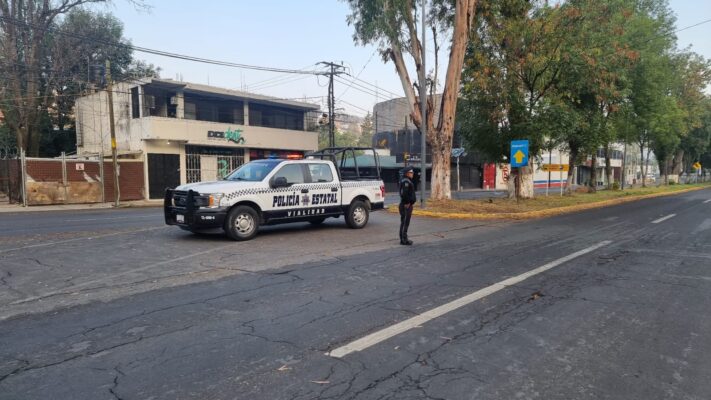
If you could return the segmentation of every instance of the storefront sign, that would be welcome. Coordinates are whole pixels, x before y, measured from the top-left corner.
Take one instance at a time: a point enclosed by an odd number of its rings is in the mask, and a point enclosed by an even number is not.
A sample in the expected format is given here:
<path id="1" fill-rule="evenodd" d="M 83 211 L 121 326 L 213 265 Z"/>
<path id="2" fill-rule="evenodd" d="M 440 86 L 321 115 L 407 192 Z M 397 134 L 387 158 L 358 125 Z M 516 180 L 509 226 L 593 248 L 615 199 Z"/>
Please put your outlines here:
<path id="1" fill-rule="evenodd" d="M 207 137 L 210 139 L 223 139 L 239 144 L 244 144 L 245 140 L 242 134 L 243 130 L 239 129 L 232 130 L 230 127 L 226 132 L 216 131 L 208 131 Z"/>
<path id="2" fill-rule="evenodd" d="M 546 171 L 569 171 L 569 165 L 567 164 L 542 164 L 541 166 L 541 170 Z"/>

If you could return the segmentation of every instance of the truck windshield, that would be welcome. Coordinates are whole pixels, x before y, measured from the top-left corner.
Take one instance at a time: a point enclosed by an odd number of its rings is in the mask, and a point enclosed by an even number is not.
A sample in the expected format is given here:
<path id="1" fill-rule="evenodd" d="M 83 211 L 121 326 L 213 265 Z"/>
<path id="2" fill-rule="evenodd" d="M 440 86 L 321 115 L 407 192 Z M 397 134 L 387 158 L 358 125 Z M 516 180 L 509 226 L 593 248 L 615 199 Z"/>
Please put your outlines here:
<path id="1" fill-rule="evenodd" d="M 245 164 L 224 178 L 230 181 L 262 181 L 282 160 L 258 160 L 260 161 L 255 161 Z"/>

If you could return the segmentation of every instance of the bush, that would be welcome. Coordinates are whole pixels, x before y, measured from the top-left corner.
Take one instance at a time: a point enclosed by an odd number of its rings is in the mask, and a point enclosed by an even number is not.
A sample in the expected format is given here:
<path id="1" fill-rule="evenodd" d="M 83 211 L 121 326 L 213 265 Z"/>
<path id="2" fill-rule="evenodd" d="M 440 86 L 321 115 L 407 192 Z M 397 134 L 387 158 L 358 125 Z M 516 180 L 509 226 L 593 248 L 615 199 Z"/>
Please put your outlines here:
<path id="1" fill-rule="evenodd" d="M 614 181 L 612 185 L 612 190 L 616 190 L 614 191 L 620 190 L 620 182 L 618 181 Z"/>

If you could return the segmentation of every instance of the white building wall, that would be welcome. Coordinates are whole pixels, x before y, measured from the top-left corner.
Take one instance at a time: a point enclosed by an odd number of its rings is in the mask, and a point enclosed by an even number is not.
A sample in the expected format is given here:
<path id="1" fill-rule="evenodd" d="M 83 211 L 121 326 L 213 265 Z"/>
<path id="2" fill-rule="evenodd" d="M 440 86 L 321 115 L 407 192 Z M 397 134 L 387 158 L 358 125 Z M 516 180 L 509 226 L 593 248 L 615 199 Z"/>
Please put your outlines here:
<path id="1" fill-rule="evenodd" d="M 184 119 L 185 112 L 184 93 L 181 89 L 177 93 L 176 118 L 147 116 L 133 118 L 131 100 L 131 87 L 137 86 L 122 83 L 114 86 L 113 95 L 116 140 L 118 153 L 123 158 L 132 158 L 144 161 L 144 176 L 147 188 L 150 183 L 148 171 L 148 153 L 180 155 L 180 183 L 187 183 L 186 146 L 191 145 L 240 149 L 244 149 L 244 162 L 250 161 L 249 149 L 289 150 L 306 152 L 318 150 L 318 132 L 249 126 L 249 100 L 244 100 L 244 125 Z M 106 157 L 111 155 L 111 138 L 109 126 L 108 95 L 105 90 L 80 98 L 76 102 L 78 155 L 102 154 Z M 226 132 L 238 130 L 244 139 L 244 143 L 235 143 L 223 138 L 208 137 L 208 131 Z M 143 88 L 139 86 L 139 108 L 143 114 Z"/>
<path id="2" fill-rule="evenodd" d="M 188 144 L 250 148 L 299 150 L 300 151 L 315 151 L 318 147 L 318 132 L 313 132 L 281 129 L 164 117 L 147 117 L 131 118 L 130 87 L 124 84 L 117 86 L 114 96 L 114 107 L 117 148 L 119 152 L 133 152 L 137 153 L 147 151 L 144 145 L 145 140 L 181 141 Z M 77 128 L 78 134 L 82 136 L 82 146 L 77 150 L 81 153 L 99 153 L 103 147 L 104 154 L 111 154 L 108 106 L 108 96 L 106 92 L 99 92 L 78 99 L 76 103 L 81 122 Z M 240 129 L 245 141 L 244 145 L 237 145 L 224 140 L 207 139 L 207 131 L 224 131 Z"/>

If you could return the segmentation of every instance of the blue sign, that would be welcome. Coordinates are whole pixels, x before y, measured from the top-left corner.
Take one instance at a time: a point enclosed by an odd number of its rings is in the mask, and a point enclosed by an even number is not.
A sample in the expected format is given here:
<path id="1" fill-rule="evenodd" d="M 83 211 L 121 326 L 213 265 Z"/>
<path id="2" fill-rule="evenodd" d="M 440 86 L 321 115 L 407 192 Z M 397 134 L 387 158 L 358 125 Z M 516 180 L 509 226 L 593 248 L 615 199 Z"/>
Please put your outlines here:
<path id="1" fill-rule="evenodd" d="M 511 167 L 523 167 L 528 166 L 529 146 L 529 140 L 517 140 L 517 141 L 511 141 L 510 160 Z"/>

